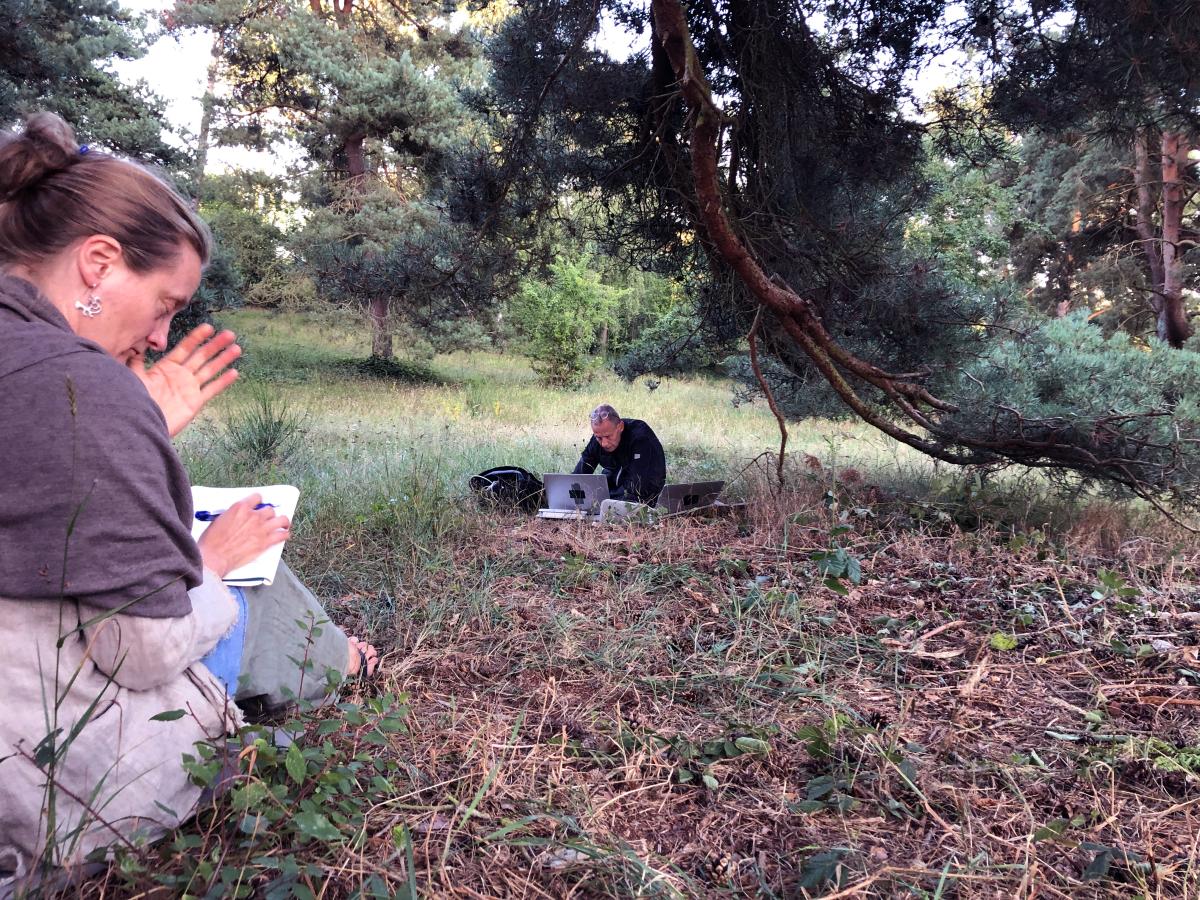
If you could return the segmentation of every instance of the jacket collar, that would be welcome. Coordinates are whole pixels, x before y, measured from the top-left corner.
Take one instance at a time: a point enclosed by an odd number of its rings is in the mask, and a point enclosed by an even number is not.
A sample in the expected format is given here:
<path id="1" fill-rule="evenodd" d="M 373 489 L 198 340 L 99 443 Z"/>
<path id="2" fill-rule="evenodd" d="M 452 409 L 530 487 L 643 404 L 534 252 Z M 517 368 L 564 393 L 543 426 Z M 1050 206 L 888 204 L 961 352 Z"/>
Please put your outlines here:
<path id="1" fill-rule="evenodd" d="M 107 355 L 103 347 L 74 333 L 65 317 L 32 283 L 17 277 L 0 273 L 0 378 L 44 360 L 78 352 L 97 352 Z"/>

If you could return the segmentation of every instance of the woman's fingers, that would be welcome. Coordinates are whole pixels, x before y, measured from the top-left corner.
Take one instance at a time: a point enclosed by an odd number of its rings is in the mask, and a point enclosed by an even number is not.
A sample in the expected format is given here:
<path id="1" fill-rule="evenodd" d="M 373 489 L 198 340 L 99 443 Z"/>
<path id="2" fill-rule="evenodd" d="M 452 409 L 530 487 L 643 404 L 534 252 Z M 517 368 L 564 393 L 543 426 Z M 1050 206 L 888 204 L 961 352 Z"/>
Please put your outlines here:
<path id="1" fill-rule="evenodd" d="M 164 357 L 180 364 L 185 364 L 193 353 L 212 336 L 215 330 L 211 324 L 204 323 L 196 327 L 181 339 Z"/>
<path id="2" fill-rule="evenodd" d="M 233 356 L 225 356 L 225 361 L 210 371 L 214 373 L 231 362 L 242 352 L 236 344 L 236 335 L 232 331 L 224 330 L 214 335 L 214 329 L 211 325 L 203 324 L 192 330 L 167 353 L 164 358 L 185 367 L 199 376 L 204 369 L 218 364 L 220 356 L 232 350 Z"/>
<path id="3" fill-rule="evenodd" d="M 239 376 L 238 370 L 228 369 L 226 371 L 203 387 L 201 391 L 202 402 L 206 404 L 225 390 L 237 380 Z"/>
<path id="4" fill-rule="evenodd" d="M 286 538 L 270 539 L 274 532 L 287 532 L 290 528 L 290 521 L 288 517 L 277 513 L 274 507 L 268 504 L 262 504 L 261 495 L 256 493 L 249 496 L 230 507 L 225 516 L 237 510 L 239 515 L 244 514 L 255 527 L 258 536 L 268 535 L 269 546 Z"/>
<path id="5" fill-rule="evenodd" d="M 196 373 L 202 380 L 206 380 L 227 366 L 241 355 L 241 347 L 236 342 L 236 335 L 230 331 L 223 331 L 193 350 L 185 365 Z"/>
<path id="6" fill-rule="evenodd" d="M 195 374 L 202 384 L 208 382 L 218 375 L 240 357 L 242 349 L 237 343 L 230 343 L 217 354 L 205 362 L 196 369 Z M 205 350 L 210 346 L 206 345 Z"/>

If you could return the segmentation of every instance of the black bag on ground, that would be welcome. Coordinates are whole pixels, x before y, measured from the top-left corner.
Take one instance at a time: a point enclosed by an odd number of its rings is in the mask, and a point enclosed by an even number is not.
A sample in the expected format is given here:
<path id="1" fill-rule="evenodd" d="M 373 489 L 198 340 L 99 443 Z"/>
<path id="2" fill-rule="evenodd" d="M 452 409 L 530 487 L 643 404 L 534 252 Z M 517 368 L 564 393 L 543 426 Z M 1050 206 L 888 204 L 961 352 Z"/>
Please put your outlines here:
<path id="1" fill-rule="evenodd" d="M 489 508 L 507 509 L 535 513 L 541 506 L 543 487 L 542 481 L 531 473 L 519 466 L 499 466 L 487 470 L 471 477 L 469 486 L 479 499 L 481 504 Z"/>

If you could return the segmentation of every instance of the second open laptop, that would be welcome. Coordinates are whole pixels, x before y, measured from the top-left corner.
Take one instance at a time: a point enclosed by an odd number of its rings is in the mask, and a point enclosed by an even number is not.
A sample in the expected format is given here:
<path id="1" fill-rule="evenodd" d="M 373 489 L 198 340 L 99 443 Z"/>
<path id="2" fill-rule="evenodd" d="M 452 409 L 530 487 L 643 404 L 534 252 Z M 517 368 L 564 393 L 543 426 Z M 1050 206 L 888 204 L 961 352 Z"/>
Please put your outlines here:
<path id="1" fill-rule="evenodd" d="M 707 482 L 683 483 L 666 485 L 658 496 L 655 506 L 661 508 L 665 507 L 669 516 L 711 506 L 715 503 L 724 486 L 724 481 Z"/>
<path id="2" fill-rule="evenodd" d="M 595 520 L 598 516 L 601 505 L 609 496 L 607 476 L 603 474 L 573 474 L 551 473 L 543 476 L 546 505 L 536 513 L 540 518 Z"/>

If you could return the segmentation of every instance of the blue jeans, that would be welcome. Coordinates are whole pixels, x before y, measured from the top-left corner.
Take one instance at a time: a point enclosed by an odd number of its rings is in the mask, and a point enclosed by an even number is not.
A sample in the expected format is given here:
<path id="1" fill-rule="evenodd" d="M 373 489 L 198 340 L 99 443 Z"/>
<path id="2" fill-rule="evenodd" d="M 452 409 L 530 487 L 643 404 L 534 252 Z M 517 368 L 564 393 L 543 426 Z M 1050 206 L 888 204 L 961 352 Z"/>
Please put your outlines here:
<path id="1" fill-rule="evenodd" d="M 201 661 L 216 678 L 223 683 L 229 696 L 233 697 L 237 690 L 246 636 L 248 609 L 244 592 L 241 588 L 228 586 L 228 589 L 238 603 L 239 608 L 237 621 L 230 632 L 217 643 Z"/>

